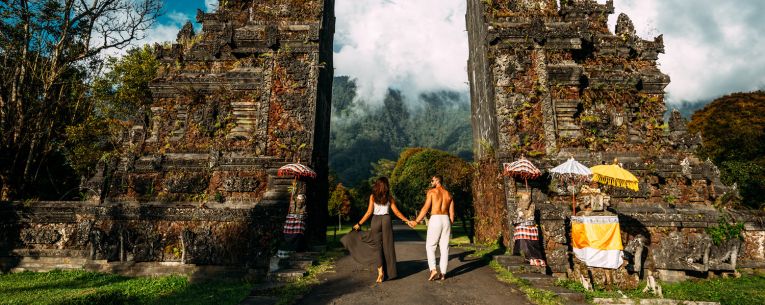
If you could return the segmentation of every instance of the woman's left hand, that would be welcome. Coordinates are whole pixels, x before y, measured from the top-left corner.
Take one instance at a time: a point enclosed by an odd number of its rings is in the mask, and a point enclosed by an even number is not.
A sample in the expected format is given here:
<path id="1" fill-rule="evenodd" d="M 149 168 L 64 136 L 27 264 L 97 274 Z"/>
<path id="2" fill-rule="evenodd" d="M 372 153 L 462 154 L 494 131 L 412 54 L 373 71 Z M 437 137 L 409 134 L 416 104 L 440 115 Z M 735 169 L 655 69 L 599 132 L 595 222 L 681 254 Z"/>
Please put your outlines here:
<path id="1" fill-rule="evenodd" d="M 361 227 L 357 224 L 353 226 L 353 230 L 354 230 L 358 231 L 360 228 Z"/>

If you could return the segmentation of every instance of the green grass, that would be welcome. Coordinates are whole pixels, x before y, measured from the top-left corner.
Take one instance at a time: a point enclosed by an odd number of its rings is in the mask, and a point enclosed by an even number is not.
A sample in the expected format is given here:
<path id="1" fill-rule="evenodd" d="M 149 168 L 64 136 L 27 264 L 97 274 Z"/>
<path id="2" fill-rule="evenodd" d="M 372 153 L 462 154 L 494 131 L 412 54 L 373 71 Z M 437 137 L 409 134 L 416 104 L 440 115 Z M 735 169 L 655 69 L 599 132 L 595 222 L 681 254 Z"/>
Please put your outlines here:
<path id="1" fill-rule="evenodd" d="M 495 261 L 491 261 L 489 266 L 497 272 L 497 278 L 501 281 L 510 284 L 515 285 L 520 291 L 524 293 L 529 301 L 535 304 L 542 305 L 563 305 L 564 303 L 562 299 L 554 293 L 550 291 L 533 287 L 528 281 L 514 276 L 511 272 L 507 270 Z"/>
<path id="2" fill-rule="evenodd" d="M 743 276 L 739 278 L 720 278 L 704 280 L 694 280 L 677 283 L 661 283 L 664 298 L 679 300 L 700 301 L 710 301 L 719 302 L 724 305 L 765 304 L 765 274 Z M 589 301 L 595 298 L 617 298 L 623 296 L 618 292 L 598 289 L 594 291 L 585 291 L 579 282 L 568 280 L 558 280 L 556 285 L 584 293 Z M 641 292 L 646 283 L 642 283 L 637 289 L 621 292 L 628 297 L 634 299 L 653 298 L 657 296 Z"/>
<path id="3" fill-rule="evenodd" d="M 326 235 L 327 245 L 327 249 L 342 249 L 342 245 L 339 240 L 346 234 L 351 231 L 353 225 L 351 224 L 347 225 L 343 224 L 340 231 L 338 229 L 335 236 L 335 231 L 336 225 L 330 226 L 327 227 Z"/>
<path id="4" fill-rule="evenodd" d="M 133 278 L 116 275 L 82 271 L 56 271 L 41 273 L 26 272 L 0 275 L 0 304 L 211 304 L 238 304 L 249 292 L 252 284 L 242 281 L 230 280 L 190 284 L 186 277 L 180 276 L 148 277 L 139 277 Z"/>
<path id="5" fill-rule="evenodd" d="M 279 297 L 277 305 L 282 305 L 291 304 L 298 298 L 309 292 L 312 287 L 320 283 L 318 275 L 330 271 L 333 267 L 336 259 L 344 255 L 344 253 L 335 249 L 332 249 L 322 254 L 317 265 L 309 267 L 307 271 L 308 275 L 294 282 L 288 284 L 271 292 L 271 295 Z"/>

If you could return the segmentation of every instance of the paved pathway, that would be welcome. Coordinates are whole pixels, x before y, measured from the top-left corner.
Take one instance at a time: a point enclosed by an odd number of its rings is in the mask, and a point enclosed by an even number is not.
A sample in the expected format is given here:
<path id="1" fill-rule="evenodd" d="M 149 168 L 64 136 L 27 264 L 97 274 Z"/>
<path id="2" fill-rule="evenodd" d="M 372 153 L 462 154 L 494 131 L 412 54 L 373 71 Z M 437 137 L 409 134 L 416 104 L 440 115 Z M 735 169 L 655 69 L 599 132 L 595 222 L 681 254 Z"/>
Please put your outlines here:
<path id="1" fill-rule="evenodd" d="M 398 262 L 397 266 L 399 278 L 379 284 L 374 283 L 377 272 L 358 264 L 349 256 L 342 257 L 336 262 L 335 271 L 325 274 L 320 285 L 314 287 L 309 294 L 305 295 L 297 304 L 351 304 L 355 305 L 372 304 L 401 305 L 412 304 L 433 305 L 460 304 L 530 304 L 522 293 L 497 280 L 494 272 L 482 260 L 466 258 L 470 251 L 452 247 L 450 251 L 449 270 L 446 280 L 430 282 L 426 280 L 429 275 L 425 253 L 424 241 L 412 230 L 402 224 L 394 224 L 395 244 Z"/>

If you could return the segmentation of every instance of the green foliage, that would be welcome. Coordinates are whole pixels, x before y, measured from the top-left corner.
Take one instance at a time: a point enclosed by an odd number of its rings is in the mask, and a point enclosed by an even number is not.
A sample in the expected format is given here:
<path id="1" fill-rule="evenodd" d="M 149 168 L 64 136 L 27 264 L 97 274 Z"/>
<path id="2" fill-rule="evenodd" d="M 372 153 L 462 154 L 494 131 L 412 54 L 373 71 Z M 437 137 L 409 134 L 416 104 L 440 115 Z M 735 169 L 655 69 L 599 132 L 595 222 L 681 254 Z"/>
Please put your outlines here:
<path id="1" fill-rule="evenodd" d="M 96 92 L 91 90 L 104 65 L 103 54 L 107 50 L 125 47 L 138 38 L 156 20 L 162 5 L 159 0 L 73 1 L 41 0 L 37 1 L 0 1 L 0 109 L 0 199 L 9 200 L 38 196 L 45 200 L 73 199 L 66 194 L 77 194 L 76 189 L 83 175 L 92 167 L 84 164 L 98 159 L 97 153 L 87 151 L 101 144 L 92 144 L 94 138 L 106 138 L 90 128 L 102 129 L 104 125 L 94 121 Z M 85 146 L 69 150 L 69 145 Z M 132 16 L 115 20 L 113 16 Z"/>
<path id="2" fill-rule="evenodd" d="M 744 205 L 754 208 L 761 208 L 765 203 L 765 144 L 765 115 L 765 90 L 748 93 L 736 93 L 716 99 L 705 107 L 694 114 L 688 125 L 689 131 L 693 133 L 700 132 L 703 140 L 703 146 L 698 153 L 703 157 L 710 158 L 719 168 L 724 182 L 730 184 L 735 183 L 739 186 Z"/>
<path id="3" fill-rule="evenodd" d="M 463 159 L 440 150 L 425 148 L 411 148 L 403 151 L 390 177 L 391 188 L 398 201 L 398 205 L 401 210 L 415 214 L 425 201 L 426 192 L 430 185 L 430 178 L 435 175 L 442 175 L 444 179 L 443 184 L 452 194 L 458 213 L 472 218 L 472 200 L 471 185 L 473 174 L 473 167 Z"/>
<path id="4" fill-rule="evenodd" d="M 352 80 L 347 76 L 339 76 L 334 78 L 332 90 L 332 110 L 333 114 L 341 117 L 351 115 L 354 109 L 353 104 L 356 94 L 357 87 L 354 80 Z"/>
<path id="5" fill-rule="evenodd" d="M 334 189 L 331 193 L 330 198 L 328 204 L 328 211 L 330 216 L 339 216 L 345 219 L 348 218 L 351 206 L 351 196 L 347 188 L 345 188 L 340 182 Z"/>
<path id="6" fill-rule="evenodd" d="M 678 300 L 703 301 L 719 302 L 723 305 L 765 304 L 765 276 L 760 274 L 744 276 L 737 278 L 718 278 L 703 280 L 693 280 L 676 283 L 661 283 L 664 298 Z M 568 280 L 557 280 L 555 285 L 585 294 L 587 301 L 596 298 L 620 298 L 624 295 L 632 299 L 647 299 L 656 298 L 656 296 L 641 292 L 646 283 L 642 283 L 636 289 L 618 292 L 599 289 L 592 291 L 585 290 L 579 282 Z"/>
<path id="7" fill-rule="evenodd" d="M 743 238 L 741 234 L 744 229 L 744 223 L 730 223 L 726 218 L 722 217 L 718 220 L 718 225 L 705 228 L 706 233 L 710 236 L 714 244 L 719 245 L 729 240 L 736 239 L 741 239 Z"/>
<path id="8" fill-rule="evenodd" d="M 470 107 L 466 94 L 447 91 L 440 91 L 419 95 L 416 101 L 407 100 L 400 91 L 390 89 L 382 101 L 367 101 L 357 97 L 355 81 L 346 77 L 336 77 L 333 86 L 333 113 L 330 140 L 330 165 L 337 173 L 343 183 L 350 186 L 359 186 L 362 182 L 382 173 L 376 167 L 380 159 L 395 159 L 404 148 L 415 146 L 432 147 L 450 152 L 466 159 L 472 158 L 472 133 L 470 122 Z"/>
<path id="9" fill-rule="evenodd" d="M 0 293 L 3 304 L 211 304 L 238 304 L 250 291 L 252 285 L 244 281 L 226 280 L 191 284 L 187 278 L 179 276 L 145 277 L 132 278 L 111 274 L 106 274 L 82 271 L 57 271 L 42 273 L 28 272 L 0 275 Z"/>
<path id="10" fill-rule="evenodd" d="M 369 179 L 369 183 L 372 184 L 378 179 L 382 177 L 390 177 L 396 165 L 396 161 L 385 159 L 381 159 L 372 164 L 372 175 Z"/>
<path id="11" fill-rule="evenodd" d="M 561 298 L 551 291 L 546 290 L 534 287 L 527 281 L 513 275 L 513 273 L 507 270 L 495 261 L 491 261 L 489 266 L 497 272 L 497 277 L 500 281 L 517 286 L 526 296 L 532 303 L 540 305 L 563 305 L 564 303 Z"/>
<path id="12" fill-rule="evenodd" d="M 99 160 L 106 159 L 117 151 L 129 126 L 136 122 L 143 123 L 147 108 L 152 100 L 148 84 L 156 76 L 159 65 L 147 45 L 143 48 L 130 50 L 127 55 L 119 58 L 114 57 L 108 58 L 106 66 L 108 72 L 96 78 L 92 86 L 92 104 L 85 119 L 80 123 L 66 127 L 66 141 L 63 150 L 71 167 L 81 176 L 90 176 Z"/>
<path id="13" fill-rule="evenodd" d="M 318 276 L 331 270 L 334 265 L 335 260 L 345 255 L 344 251 L 338 251 L 334 249 L 322 254 L 317 265 L 308 267 L 307 272 L 307 276 L 301 278 L 282 287 L 276 289 L 272 291 L 272 295 L 276 296 L 279 298 L 276 304 L 281 305 L 294 304 L 297 299 L 309 292 L 312 287 L 320 283 Z M 345 234 L 349 231 L 345 230 L 342 234 Z"/>

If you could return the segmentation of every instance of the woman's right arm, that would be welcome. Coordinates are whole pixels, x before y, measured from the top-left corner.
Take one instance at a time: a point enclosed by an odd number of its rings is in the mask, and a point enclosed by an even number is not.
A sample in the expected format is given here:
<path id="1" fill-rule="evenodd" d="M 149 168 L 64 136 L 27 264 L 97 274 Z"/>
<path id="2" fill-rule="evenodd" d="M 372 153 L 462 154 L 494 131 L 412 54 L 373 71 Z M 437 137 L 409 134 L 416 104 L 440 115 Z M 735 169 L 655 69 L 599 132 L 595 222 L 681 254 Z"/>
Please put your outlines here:
<path id="1" fill-rule="evenodd" d="M 355 225 L 353 227 L 354 230 L 358 230 L 360 227 L 371 215 L 373 213 L 374 205 L 373 197 L 370 195 L 369 203 L 368 208 L 366 212 L 360 221 Z"/>

